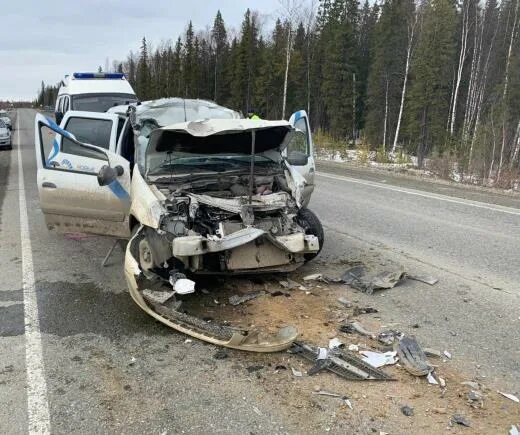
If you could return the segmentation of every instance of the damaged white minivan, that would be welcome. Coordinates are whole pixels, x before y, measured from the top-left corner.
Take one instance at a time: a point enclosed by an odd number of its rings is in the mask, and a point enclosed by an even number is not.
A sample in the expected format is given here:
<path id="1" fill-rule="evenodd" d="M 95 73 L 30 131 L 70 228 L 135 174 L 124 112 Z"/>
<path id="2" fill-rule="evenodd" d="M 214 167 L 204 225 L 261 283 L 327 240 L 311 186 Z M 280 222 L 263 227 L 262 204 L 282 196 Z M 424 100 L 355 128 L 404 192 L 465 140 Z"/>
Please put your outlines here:
<path id="1" fill-rule="evenodd" d="M 129 239 L 125 257 L 125 275 L 132 298 L 146 312 L 170 327 L 211 343 L 244 350 L 267 352 L 288 348 L 297 335 L 295 328 L 288 326 L 273 334 L 256 330 L 248 331 L 206 322 L 179 309 L 177 295 L 193 293 L 197 274 L 243 274 L 292 271 L 317 255 L 323 246 L 323 230 L 317 217 L 306 207 L 313 189 L 314 175 L 313 146 L 307 116 L 303 111 L 295 113 L 289 122 L 240 119 L 237 113 L 224 108 L 214 111 L 211 119 L 200 119 L 200 114 L 192 114 L 189 121 L 186 111 L 182 122 L 173 114 L 179 107 L 179 98 L 128 107 L 125 117 L 116 110 L 109 114 L 88 113 L 88 122 L 91 129 L 98 122 L 98 128 L 105 131 L 106 144 L 100 141 L 100 131 L 66 128 L 79 124 L 75 118 L 86 114 L 69 112 L 60 127 L 41 115 L 37 115 L 35 140 L 38 166 L 38 185 L 41 206 L 48 227 L 63 232 L 80 231 Z M 214 103 L 186 100 L 181 105 L 201 105 Z M 87 140 L 91 134 L 97 140 Z"/>

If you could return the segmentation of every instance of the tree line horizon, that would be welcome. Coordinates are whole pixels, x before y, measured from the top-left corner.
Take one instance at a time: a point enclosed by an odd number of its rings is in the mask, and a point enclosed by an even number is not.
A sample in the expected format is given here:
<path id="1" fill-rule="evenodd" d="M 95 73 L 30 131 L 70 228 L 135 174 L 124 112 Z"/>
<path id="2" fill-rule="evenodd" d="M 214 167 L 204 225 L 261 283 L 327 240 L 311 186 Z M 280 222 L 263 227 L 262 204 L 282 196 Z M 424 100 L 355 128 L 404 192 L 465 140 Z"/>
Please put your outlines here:
<path id="1" fill-rule="evenodd" d="M 243 113 L 254 112 L 267 119 L 287 119 L 295 110 L 306 109 L 309 113 L 312 129 L 324 132 L 337 140 L 352 144 L 361 141 L 386 153 L 403 152 L 417 156 L 419 168 L 427 157 L 444 157 L 454 160 L 461 170 L 477 172 L 486 177 L 500 178 L 501 173 L 518 171 L 520 156 L 520 83 L 519 0 L 488 0 L 484 3 L 477 0 L 387 0 L 361 3 L 355 0 L 320 0 L 318 4 L 311 0 L 280 0 L 281 6 L 271 31 L 265 31 L 259 12 L 246 9 L 239 31 L 232 35 L 221 13 L 217 12 L 211 27 L 197 33 L 190 20 L 184 33 L 171 42 L 164 42 L 152 49 L 144 35 L 138 50 L 130 52 L 125 60 L 113 62 L 113 69 L 125 73 L 140 100 L 174 97 L 209 99 Z M 42 104 L 55 98 L 57 87 L 43 85 L 35 102 Z"/>

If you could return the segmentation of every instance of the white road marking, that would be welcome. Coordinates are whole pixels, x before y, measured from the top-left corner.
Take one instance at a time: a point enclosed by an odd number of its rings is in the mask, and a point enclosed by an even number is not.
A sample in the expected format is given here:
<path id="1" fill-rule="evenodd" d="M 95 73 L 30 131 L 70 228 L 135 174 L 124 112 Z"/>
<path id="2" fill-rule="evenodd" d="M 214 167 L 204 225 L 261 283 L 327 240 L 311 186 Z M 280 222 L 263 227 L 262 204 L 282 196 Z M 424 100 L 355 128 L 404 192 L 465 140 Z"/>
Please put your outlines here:
<path id="1" fill-rule="evenodd" d="M 31 243 L 29 229 L 27 207 L 25 193 L 23 167 L 20 138 L 20 130 L 19 125 L 20 111 L 17 115 L 17 138 L 19 203 L 20 215 L 20 225 L 22 268 L 22 282 L 24 306 L 26 365 L 28 421 L 28 434 L 50 434 L 50 416 L 47 395 L 47 387 L 45 378 L 41 337 L 34 274 Z"/>
<path id="2" fill-rule="evenodd" d="M 495 206 L 488 205 L 475 201 L 460 199 L 456 199 L 445 195 L 422 192 L 416 190 L 394 187 L 380 183 L 357 179 L 349 177 L 316 172 L 316 175 L 327 178 L 349 182 L 387 190 L 423 197 L 458 204 L 509 214 L 520 216 L 520 210 L 512 208 L 497 205 Z"/>

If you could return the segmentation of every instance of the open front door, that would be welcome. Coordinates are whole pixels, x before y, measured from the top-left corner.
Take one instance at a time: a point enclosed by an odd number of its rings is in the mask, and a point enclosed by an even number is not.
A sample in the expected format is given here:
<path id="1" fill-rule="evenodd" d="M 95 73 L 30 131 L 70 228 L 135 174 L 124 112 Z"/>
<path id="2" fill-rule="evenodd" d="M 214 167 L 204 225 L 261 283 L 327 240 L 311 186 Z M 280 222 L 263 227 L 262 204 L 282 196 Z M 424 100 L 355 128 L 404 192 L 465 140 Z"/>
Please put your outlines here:
<path id="1" fill-rule="evenodd" d="M 95 146 L 80 142 L 71 134 L 40 114 L 36 114 L 35 123 L 35 142 L 37 166 L 37 179 L 41 210 L 44 214 L 48 229 L 55 229 L 59 232 L 82 232 L 121 237 L 129 237 L 128 215 L 130 204 L 130 171 L 128 161 L 108 150 L 109 146 L 103 147 Z M 100 185 L 98 175 L 103 167 L 115 168 L 119 166 L 118 175 L 106 185 Z M 61 153 L 61 147 L 67 147 L 67 159 L 56 159 Z"/>
<path id="2" fill-rule="evenodd" d="M 303 176 L 305 180 L 305 184 L 302 201 L 302 206 L 307 206 L 314 188 L 315 165 L 314 158 L 314 149 L 308 116 L 304 109 L 292 114 L 289 121 L 297 131 L 291 140 L 285 150 L 287 161 L 292 167 L 295 170 Z"/>

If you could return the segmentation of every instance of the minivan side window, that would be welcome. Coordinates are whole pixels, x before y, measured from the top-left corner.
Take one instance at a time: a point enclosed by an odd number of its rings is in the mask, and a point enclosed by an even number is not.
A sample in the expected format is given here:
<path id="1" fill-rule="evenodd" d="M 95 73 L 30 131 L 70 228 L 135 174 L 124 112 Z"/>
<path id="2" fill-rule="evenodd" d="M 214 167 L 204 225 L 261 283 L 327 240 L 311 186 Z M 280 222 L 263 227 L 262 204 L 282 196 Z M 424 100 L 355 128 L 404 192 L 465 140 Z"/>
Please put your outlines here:
<path id="1" fill-rule="evenodd" d="M 103 119 L 96 119 L 72 117 L 68 119 L 65 129 L 74 135 L 78 141 L 100 147 L 105 149 L 109 149 L 112 129 L 112 121 Z M 92 150 L 81 147 L 66 137 L 62 138 L 61 151 L 65 153 L 86 157 L 95 158 L 99 158 L 99 154 Z"/>

